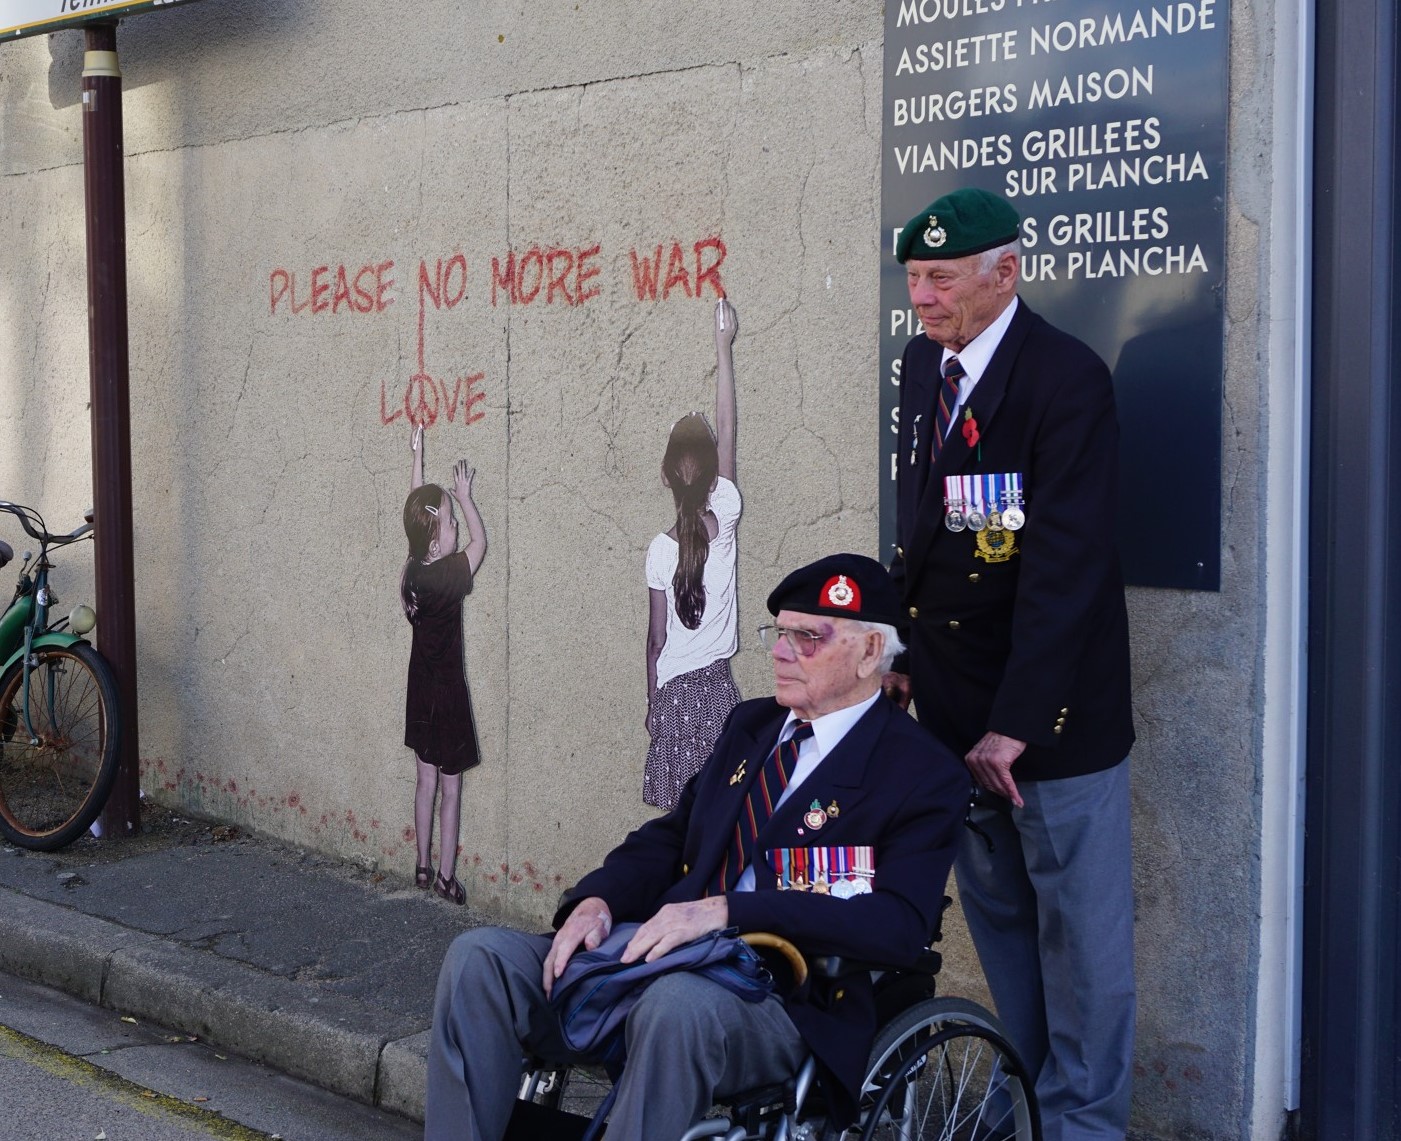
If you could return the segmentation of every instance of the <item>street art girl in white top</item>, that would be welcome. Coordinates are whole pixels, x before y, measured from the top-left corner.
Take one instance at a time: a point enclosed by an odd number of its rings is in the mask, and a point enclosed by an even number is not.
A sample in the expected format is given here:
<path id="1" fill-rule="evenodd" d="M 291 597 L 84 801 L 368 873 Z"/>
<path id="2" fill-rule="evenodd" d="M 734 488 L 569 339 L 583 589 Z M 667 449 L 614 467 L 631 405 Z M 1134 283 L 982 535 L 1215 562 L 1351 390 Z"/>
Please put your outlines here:
<path id="1" fill-rule="evenodd" d="M 740 699 L 729 664 L 737 648 L 736 536 L 742 502 L 736 483 L 736 403 L 732 348 L 737 329 L 737 313 L 725 298 L 716 303 L 714 332 L 717 358 L 716 429 L 714 435 L 701 413 L 685 416 L 672 427 L 662 464 L 662 481 L 672 492 L 677 514 L 673 526 L 653 539 L 647 554 L 646 573 L 649 590 L 649 622 L 646 646 L 648 709 L 645 724 L 651 739 L 645 766 L 643 796 L 646 803 L 669 810 L 711 751 L 728 714 Z"/>

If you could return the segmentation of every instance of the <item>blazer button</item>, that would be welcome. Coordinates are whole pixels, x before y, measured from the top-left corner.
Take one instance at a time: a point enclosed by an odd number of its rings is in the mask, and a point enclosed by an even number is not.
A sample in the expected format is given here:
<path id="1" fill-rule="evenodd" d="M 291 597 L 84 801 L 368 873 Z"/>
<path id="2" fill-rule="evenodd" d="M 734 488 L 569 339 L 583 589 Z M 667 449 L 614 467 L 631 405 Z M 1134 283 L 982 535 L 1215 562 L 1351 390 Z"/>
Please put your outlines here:
<path id="1" fill-rule="evenodd" d="M 844 999 L 845 993 L 845 989 L 839 989 L 834 996 L 836 1001 L 840 1001 Z"/>
<path id="2" fill-rule="evenodd" d="M 1059 711 L 1063 715 L 1068 715 L 1069 710 L 1068 707 L 1064 707 Z"/>
<path id="3" fill-rule="evenodd" d="M 980 574 L 975 572 L 968 575 L 968 581 L 971 583 L 978 583 L 980 580 Z"/>
<path id="4" fill-rule="evenodd" d="M 903 547 L 897 546 L 896 551 L 897 556 L 903 558 L 904 554 Z"/>
<path id="5" fill-rule="evenodd" d="M 950 620 L 948 624 L 949 629 L 954 630 L 960 629 L 960 622 L 957 620 Z"/>
<path id="6" fill-rule="evenodd" d="M 1053 729 L 1053 733 L 1058 735 L 1063 732 L 1063 725 L 1057 724 Z"/>
<path id="7" fill-rule="evenodd" d="M 918 619 L 919 615 L 918 607 L 912 606 L 908 610 L 910 618 L 914 619 Z"/>
<path id="8" fill-rule="evenodd" d="M 689 874 L 689 866 L 683 863 L 683 875 Z"/>

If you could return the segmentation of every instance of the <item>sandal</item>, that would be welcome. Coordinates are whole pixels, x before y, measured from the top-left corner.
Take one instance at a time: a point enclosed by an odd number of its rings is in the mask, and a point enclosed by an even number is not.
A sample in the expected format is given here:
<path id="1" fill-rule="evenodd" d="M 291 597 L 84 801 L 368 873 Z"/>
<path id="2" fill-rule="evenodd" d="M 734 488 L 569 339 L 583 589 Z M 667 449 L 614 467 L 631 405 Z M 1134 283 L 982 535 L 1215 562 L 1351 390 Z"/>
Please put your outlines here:
<path id="1" fill-rule="evenodd" d="M 434 875 L 434 869 L 430 866 L 416 866 L 415 873 L 415 885 L 418 889 L 427 890 L 432 883 Z"/>
<path id="2" fill-rule="evenodd" d="M 441 897 L 457 905 L 464 905 L 466 897 L 465 890 L 454 875 L 450 880 L 445 880 L 440 872 L 435 878 L 433 885 L 434 892 Z"/>

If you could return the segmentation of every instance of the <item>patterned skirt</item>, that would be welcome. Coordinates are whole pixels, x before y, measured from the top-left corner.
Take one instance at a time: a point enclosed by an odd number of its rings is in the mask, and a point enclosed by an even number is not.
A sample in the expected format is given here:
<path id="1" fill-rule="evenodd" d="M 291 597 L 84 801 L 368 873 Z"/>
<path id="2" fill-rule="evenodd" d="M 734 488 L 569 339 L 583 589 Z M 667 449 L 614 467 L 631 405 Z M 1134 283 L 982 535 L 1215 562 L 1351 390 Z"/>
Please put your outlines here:
<path id="1" fill-rule="evenodd" d="M 643 798 L 645 802 L 668 811 L 675 806 L 686 783 L 698 772 L 713 749 L 726 719 L 739 700 L 728 658 L 722 658 L 698 670 L 677 676 L 664 684 L 655 699 L 654 722 L 656 730 L 649 747 L 644 772 Z"/>

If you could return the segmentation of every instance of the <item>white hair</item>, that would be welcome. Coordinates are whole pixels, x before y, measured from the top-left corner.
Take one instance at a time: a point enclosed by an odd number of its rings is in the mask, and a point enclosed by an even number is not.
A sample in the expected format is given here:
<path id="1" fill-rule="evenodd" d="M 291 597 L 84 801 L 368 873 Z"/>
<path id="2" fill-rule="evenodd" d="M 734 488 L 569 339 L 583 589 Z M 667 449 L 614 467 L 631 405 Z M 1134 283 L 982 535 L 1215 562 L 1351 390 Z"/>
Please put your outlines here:
<path id="1" fill-rule="evenodd" d="M 877 632 L 883 636 L 882 655 L 879 666 L 881 673 L 889 672 L 896 656 L 905 651 L 906 647 L 894 626 L 882 623 L 863 621 L 857 621 L 858 628 L 868 632 Z"/>
<path id="2" fill-rule="evenodd" d="M 990 272 L 1005 253 L 1013 253 L 1017 258 L 1020 267 L 1021 245 L 1019 238 L 1012 241 L 979 254 L 978 272 L 984 274 Z"/>

